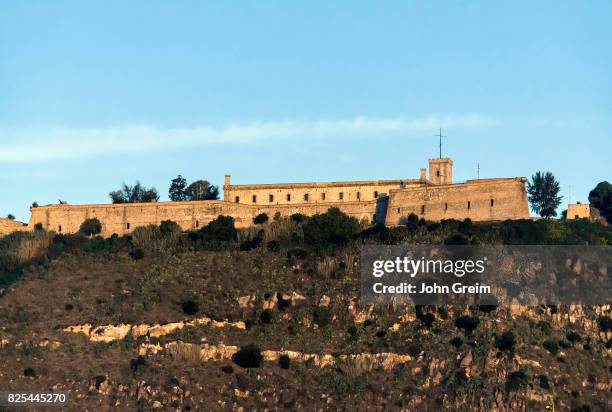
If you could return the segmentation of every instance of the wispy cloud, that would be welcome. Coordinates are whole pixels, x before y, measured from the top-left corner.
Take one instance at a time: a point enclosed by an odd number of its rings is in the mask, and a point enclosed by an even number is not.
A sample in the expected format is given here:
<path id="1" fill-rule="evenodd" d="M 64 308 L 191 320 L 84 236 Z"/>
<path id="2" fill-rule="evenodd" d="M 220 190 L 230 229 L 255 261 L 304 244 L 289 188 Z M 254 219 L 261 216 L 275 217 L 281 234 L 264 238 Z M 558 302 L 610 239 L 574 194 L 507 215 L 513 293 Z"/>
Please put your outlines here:
<path id="1" fill-rule="evenodd" d="M 432 115 L 419 118 L 399 117 L 392 118 L 360 116 L 347 119 L 335 119 L 312 121 L 288 121 L 237 123 L 218 127 L 205 126 L 189 128 L 160 128 L 149 126 L 126 126 L 103 128 L 69 128 L 57 127 L 42 129 L 16 130 L 0 130 L 0 163 L 13 163 L 61 160 L 113 155 L 136 154 L 186 149 L 209 145 L 242 144 L 270 141 L 291 141 L 303 139 L 357 139 L 401 136 L 406 137 L 420 137 L 439 128 L 471 129 L 492 127 L 495 123 L 495 119 L 477 114 L 452 116 L 438 116 Z"/>

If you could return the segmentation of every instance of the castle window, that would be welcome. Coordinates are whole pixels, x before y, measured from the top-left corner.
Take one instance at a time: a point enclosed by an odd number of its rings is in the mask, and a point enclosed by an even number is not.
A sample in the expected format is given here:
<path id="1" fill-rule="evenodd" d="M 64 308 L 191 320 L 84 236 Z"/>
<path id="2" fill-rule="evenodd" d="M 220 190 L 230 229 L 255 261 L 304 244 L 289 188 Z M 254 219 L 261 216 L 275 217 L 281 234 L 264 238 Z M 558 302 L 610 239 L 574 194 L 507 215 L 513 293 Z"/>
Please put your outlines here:
<path id="1" fill-rule="evenodd" d="M 397 208 L 397 212 L 399 215 L 400 211 L 400 208 Z"/>
<path id="2" fill-rule="evenodd" d="M 269 196 L 269 202 L 273 202 L 274 201 L 274 197 L 271 193 Z"/>
<path id="3" fill-rule="evenodd" d="M 130 230 L 130 223 L 126 223 L 126 229 L 129 230 Z"/>
<path id="4" fill-rule="evenodd" d="M 199 220 L 196 220 L 195 225 L 195 227 L 199 227 Z"/>
<path id="5" fill-rule="evenodd" d="M 449 210 L 448 209 L 448 203 L 445 203 L 445 211 Z"/>
<path id="6" fill-rule="evenodd" d="M 322 194 L 321 192 L 321 199 L 324 200 L 325 200 L 326 196 L 327 195 L 323 192 Z"/>
<path id="7" fill-rule="evenodd" d="M 491 199 L 490 202 L 490 206 L 493 207 L 494 205 L 494 199 Z"/>
<path id="8" fill-rule="evenodd" d="M 439 169 L 436 173 L 436 176 L 439 177 L 440 177 L 440 173 Z"/>
<path id="9" fill-rule="evenodd" d="M 579 219 L 579 215 L 577 213 L 575 216 L 575 219 Z M 61 226 L 60 227 L 61 229 Z"/>
<path id="10" fill-rule="evenodd" d="M 291 201 L 291 194 L 287 194 L 287 201 Z"/>
<path id="11" fill-rule="evenodd" d="M 304 201 L 306 201 L 306 203 L 309 199 L 309 194 L 307 193 L 305 194 L 304 195 Z"/>
<path id="12" fill-rule="evenodd" d="M 257 197 L 258 196 L 254 195 L 252 197 L 252 203 L 256 203 L 257 201 Z"/>
<path id="13" fill-rule="evenodd" d="M 62 232 L 62 227 L 63 226 L 59 225 L 58 230 L 60 232 Z"/>
<path id="14" fill-rule="evenodd" d="M 422 205 L 421 210 L 421 214 L 424 214 L 425 212 L 425 205 Z"/>
<path id="15" fill-rule="evenodd" d="M 240 202 L 240 198 L 241 197 L 237 196 L 235 198 L 235 203 L 239 203 Z"/>
<path id="16" fill-rule="evenodd" d="M 376 222 L 376 214 L 373 214 L 373 222 Z"/>
<path id="17" fill-rule="evenodd" d="M 471 207 L 471 203 L 469 200 L 467 203 L 467 209 L 470 209 Z"/>
<path id="18" fill-rule="evenodd" d="M 339 192 L 339 200 L 343 200 L 344 198 L 344 194 L 343 192 Z"/>
<path id="19" fill-rule="evenodd" d="M 373 195 L 375 199 L 378 198 L 379 194 L 378 191 L 374 191 L 374 194 Z"/>

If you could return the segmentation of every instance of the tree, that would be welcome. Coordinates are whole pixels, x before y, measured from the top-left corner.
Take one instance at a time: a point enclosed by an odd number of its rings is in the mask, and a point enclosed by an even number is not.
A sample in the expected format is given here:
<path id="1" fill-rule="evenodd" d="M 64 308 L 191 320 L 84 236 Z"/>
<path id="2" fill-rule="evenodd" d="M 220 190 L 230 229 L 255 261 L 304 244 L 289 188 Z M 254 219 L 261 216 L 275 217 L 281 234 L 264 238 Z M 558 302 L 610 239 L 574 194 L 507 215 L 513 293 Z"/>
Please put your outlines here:
<path id="1" fill-rule="evenodd" d="M 80 227 L 80 233 L 87 236 L 91 236 L 96 235 L 101 233 L 102 227 L 101 222 L 96 218 L 92 218 L 84 220 Z"/>
<path id="2" fill-rule="evenodd" d="M 185 193 L 186 192 L 188 199 L 193 201 L 198 200 L 215 200 L 219 198 L 219 190 L 217 186 L 211 185 L 208 181 L 204 180 L 197 180 L 189 185 L 186 189 Z"/>
<path id="3" fill-rule="evenodd" d="M 549 218 L 557 215 L 556 210 L 560 204 L 563 196 L 559 196 L 560 185 L 551 172 L 542 172 L 538 171 L 527 184 L 527 190 L 532 210 L 542 217 Z"/>
<path id="4" fill-rule="evenodd" d="M 159 200 L 159 194 L 155 188 L 147 188 L 141 185 L 141 184 L 138 180 L 134 186 L 129 186 L 123 182 L 123 186 L 120 190 L 111 192 L 109 194 L 113 203 L 133 203 L 156 202 Z"/>
<path id="5" fill-rule="evenodd" d="M 7 219 L 11 220 L 15 220 L 15 216 L 12 214 L 8 214 L 7 217 Z"/>
<path id="6" fill-rule="evenodd" d="M 306 242 L 320 251 L 322 251 L 334 246 L 348 243 L 360 229 L 359 222 L 353 217 L 348 216 L 337 208 L 332 207 L 325 213 L 321 214 L 317 214 L 309 218 L 303 226 L 304 238 Z"/>
<path id="7" fill-rule="evenodd" d="M 268 221 L 269 219 L 268 215 L 266 213 L 262 213 L 255 216 L 255 218 L 253 220 L 254 224 L 262 224 Z"/>
<path id="8" fill-rule="evenodd" d="M 607 222 L 612 223 L 612 185 L 606 181 L 602 181 L 592 190 L 590 191 L 588 199 L 592 206 L 596 208 L 599 212 L 601 216 L 605 218 Z"/>
<path id="9" fill-rule="evenodd" d="M 190 199 L 186 191 L 187 185 L 187 181 L 182 175 L 178 175 L 175 179 L 172 180 L 169 190 L 169 197 L 171 201 L 184 201 Z"/>

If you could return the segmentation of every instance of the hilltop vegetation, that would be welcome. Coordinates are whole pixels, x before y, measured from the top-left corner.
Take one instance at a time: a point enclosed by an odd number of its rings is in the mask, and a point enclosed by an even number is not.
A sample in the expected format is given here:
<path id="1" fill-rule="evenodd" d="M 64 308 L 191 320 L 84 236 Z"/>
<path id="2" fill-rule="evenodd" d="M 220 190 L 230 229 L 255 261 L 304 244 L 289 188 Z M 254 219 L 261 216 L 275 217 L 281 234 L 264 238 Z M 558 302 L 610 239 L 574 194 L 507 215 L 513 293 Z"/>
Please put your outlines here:
<path id="1" fill-rule="evenodd" d="M 172 221 L 138 228 L 129 236 L 95 237 L 96 222 L 85 224 L 83 234 L 63 235 L 39 230 L 0 238 L 0 267 L 3 273 L 0 300 L 0 359 L 4 364 L 0 387 L 24 390 L 54 387 L 83 395 L 71 402 L 72 409 L 237 409 L 336 409 L 479 410 L 542 410 L 552 398 L 558 410 L 605 410 L 610 400 L 612 325 L 608 312 L 595 308 L 539 307 L 517 311 L 499 307 L 402 307 L 372 308 L 359 306 L 359 251 L 362 244 L 612 244 L 612 229 L 595 222 L 550 220 L 477 223 L 466 221 L 425 222 L 411 217 L 403 227 L 366 226 L 334 209 L 317 216 L 270 217 L 247 229 L 236 230 L 231 217 L 220 216 L 200 230 L 185 233 Z M 159 332 L 136 333 L 137 327 L 106 342 L 96 338 L 116 332 L 68 333 L 63 329 L 77 325 L 175 325 L 179 322 L 193 322 Z M 284 355 L 273 361 L 267 351 L 288 351 L 329 357 L 331 364 Z M 215 360 L 204 360 L 204 350 L 221 350 L 226 344 L 232 346 L 233 360 L 216 351 Z M 366 354 L 393 354 L 386 366 Z M 141 351 L 148 346 L 160 346 L 157 353 Z M 198 323 L 196 319 L 212 319 L 219 324 Z"/>

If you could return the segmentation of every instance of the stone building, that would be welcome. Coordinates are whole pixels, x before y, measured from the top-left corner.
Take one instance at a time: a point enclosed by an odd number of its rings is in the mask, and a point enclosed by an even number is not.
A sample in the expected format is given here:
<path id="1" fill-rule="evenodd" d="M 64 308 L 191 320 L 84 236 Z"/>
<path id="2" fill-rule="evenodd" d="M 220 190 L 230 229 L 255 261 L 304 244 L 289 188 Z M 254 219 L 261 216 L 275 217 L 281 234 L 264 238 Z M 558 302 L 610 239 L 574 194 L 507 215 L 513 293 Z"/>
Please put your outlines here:
<path id="1" fill-rule="evenodd" d="M 186 231 L 200 228 L 219 215 L 228 215 L 234 217 L 237 227 L 246 227 L 252 224 L 253 218 L 260 213 L 287 216 L 297 213 L 308 215 L 325 212 L 331 207 L 337 207 L 347 214 L 368 222 L 383 223 L 390 226 L 402 224 L 410 214 L 433 221 L 452 218 L 459 219 L 469 218 L 475 221 L 500 220 L 530 218 L 525 189 L 525 178 L 480 179 L 457 183 L 452 182 L 452 160 L 447 158 L 429 159 L 429 177 L 426 169 L 422 168 L 418 179 L 268 184 L 232 185 L 230 176 L 226 175 L 223 190 L 224 200 L 202 201 L 83 205 L 51 205 L 32 208 L 28 228 L 32 229 L 37 224 L 60 233 L 75 233 L 86 218 L 97 218 L 101 221 L 104 235 L 131 233 L 135 227 L 151 224 L 157 224 L 168 219 L 175 221 Z"/>
<path id="2" fill-rule="evenodd" d="M 566 218 L 569 220 L 580 219 L 584 218 L 589 219 L 591 218 L 590 204 L 582 204 L 579 202 L 575 204 L 569 204 L 568 206 Z"/>
<path id="3" fill-rule="evenodd" d="M 12 232 L 22 230 L 27 230 L 27 226 L 23 223 L 18 221 L 6 218 L 0 218 L 0 236 L 5 235 Z"/>

